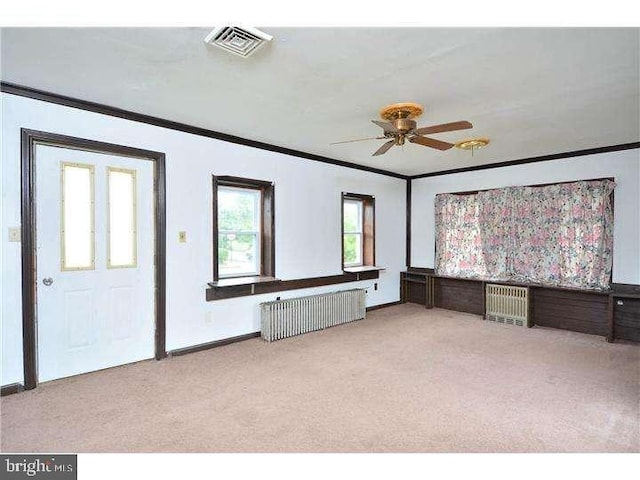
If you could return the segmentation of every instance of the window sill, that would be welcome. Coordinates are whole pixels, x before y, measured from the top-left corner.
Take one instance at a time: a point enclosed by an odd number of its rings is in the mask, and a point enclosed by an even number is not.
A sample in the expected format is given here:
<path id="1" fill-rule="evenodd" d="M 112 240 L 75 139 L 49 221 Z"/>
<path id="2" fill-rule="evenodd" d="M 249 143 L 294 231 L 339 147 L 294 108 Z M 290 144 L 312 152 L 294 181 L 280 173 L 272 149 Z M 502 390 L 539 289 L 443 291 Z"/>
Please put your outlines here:
<path id="1" fill-rule="evenodd" d="M 208 285 L 213 288 L 220 288 L 244 285 L 249 285 L 271 283 L 276 283 L 282 281 L 274 277 L 266 276 L 252 276 L 248 277 L 224 278 L 213 282 L 209 282 Z"/>
<path id="2" fill-rule="evenodd" d="M 342 272 L 341 274 L 322 277 L 316 277 L 288 280 L 281 280 L 271 277 L 260 276 L 237 278 L 228 278 L 209 283 L 206 292 L 206 301 L 214 301 L 246 296 L 280 292 L 290 290 L 312 288 L 323 286 L 375 279 L 379 278 L 379 267 L 371 269 L 371 266 L 368 270 L 359 272 Z"/>
<path id="3" fill-rule="evenodd" d="M 358 273 L 374 271 L 381 271 L 386 270 L 386 267 L 373 266 L 365 265 L 367 266 L 345 267 L 344 266 L 343 271 L 347 273 Z"/>

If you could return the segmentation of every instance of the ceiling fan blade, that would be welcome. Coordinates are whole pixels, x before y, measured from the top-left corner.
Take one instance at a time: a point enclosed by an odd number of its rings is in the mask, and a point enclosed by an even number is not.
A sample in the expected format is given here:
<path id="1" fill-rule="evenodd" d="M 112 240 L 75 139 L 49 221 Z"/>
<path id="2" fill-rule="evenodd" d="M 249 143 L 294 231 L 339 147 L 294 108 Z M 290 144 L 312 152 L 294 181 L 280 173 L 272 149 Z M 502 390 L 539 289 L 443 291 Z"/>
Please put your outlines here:
<path id="1" fill-rule="evenodd" d="M 416 143 L 433 148 L 441 150 L 447 150 L 453 147 L 454 144 L 434 139 L 420 136 L 409 138 L 409 142 Z"/>
<path id="2" fill-rule="evenodd" d="M 373 123 L 383 128 L 385 132 L 394 133 L 399 133 L 399 130 L 392 124 L 391 123 L 374 120 L 372 120 Z"/>
<path id="3" fill-rule="evenodd" d="M 384 143 L 378 150 L 372 154 L 372 156 L 376 156 L 381 155 L 387 152 L 395 143 L 395 139 Z"/>
<path id="4" fill-rule="evenodd" d="M 474 127 L 470 122 L 466 121 L 458 121 L 449 123 L 436 125 L 425 127 L 418 128 L 414 130 L 415 133 L 420 134 L 431 134 L 436 133 L 453 131 L 467 129 Z"/>
<path id="5" fill-rule="evenodd" d="M 334 145 L 346 143 L 356 142 L 368 140 L 377 139 L 383 139 L 387 138 L 383 136 L 381 137 L 370 137 L 358 139 L 349 140 L 337 142 L 330 143 L 330 145 Z"/>

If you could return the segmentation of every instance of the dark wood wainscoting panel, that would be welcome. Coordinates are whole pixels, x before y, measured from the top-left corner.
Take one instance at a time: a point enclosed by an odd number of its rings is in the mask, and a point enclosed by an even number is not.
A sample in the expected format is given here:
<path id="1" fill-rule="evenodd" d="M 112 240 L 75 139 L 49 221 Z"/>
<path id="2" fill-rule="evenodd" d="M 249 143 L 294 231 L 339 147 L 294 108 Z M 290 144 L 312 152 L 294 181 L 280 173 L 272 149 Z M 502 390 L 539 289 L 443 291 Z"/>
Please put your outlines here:
<path id="1" fill-rule="evenodd" d="M 598 335 L 606 336 L 608 329 L 607 321 L 608 309 L 608 294 L 577 292 L 537 288 L 531 288 L 531 310 L 532 320 L 534 325 L 551 327 Z"/>
<path id="2" fill-rule="evenodd" d="M 444 278 L 440 278 L 436 277 L 434 290 L 435 296 L 435 306 L 439 308 L 475 314 L 480 315 L 484 314 L 483 308 L 484 302 L 483 283 L 479 281 Z"/>
<path id="3" fill-rule="evenodd" d="M 614 337 L 617 339 L 632 340 L 630 341 L 640 342 L 640 299 L 628 298 L 615 299 L 614 312 L 615 322 Z"/>
<path id="4" fill-rule="evenodd" d="M 426 296 L 426 290 L 425 283 L 421 283 L 407 282 L 405 288 L 407 289 L 406 294 L 406 301 L 412 303 L 417 303 L 423 305 L 425 304 Z"/>
<path id="5" fill-rule="evenodd" d="M 557 328 L 584 333 L 604 336 L 609 342 L 619 339 L 640 342 L 640 285 L 626 284 L 613 284 L 610 291 L 591 291 L 560 287 L 535 285 L 507 282 L 496 282 L 504 285 L 525 286 L 529 288 L 530 325 Z M 424 305 L 428 308 L 434 307 L 480 315 L 484 315 L 485 303 L 485 281 L 436 276 L 431 269 L 409 267 L 406 272 L 401 272 L 401 301 Z M 433 282 L 428 287 L 428 279 Z"/>

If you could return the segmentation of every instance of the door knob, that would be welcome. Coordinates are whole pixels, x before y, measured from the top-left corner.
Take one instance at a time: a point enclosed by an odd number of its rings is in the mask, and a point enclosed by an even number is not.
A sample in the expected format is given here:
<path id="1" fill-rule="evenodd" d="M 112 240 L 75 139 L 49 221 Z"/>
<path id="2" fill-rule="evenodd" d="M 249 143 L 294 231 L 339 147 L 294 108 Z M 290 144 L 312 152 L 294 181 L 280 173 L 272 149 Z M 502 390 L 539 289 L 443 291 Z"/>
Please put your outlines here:
<path id="1" fill-rule="evenodd" d="M 42 281 L 45 286 L 51 286 L 53 283 L 53 279 L 51 277 L 47 277 L 42 280 Z"/>

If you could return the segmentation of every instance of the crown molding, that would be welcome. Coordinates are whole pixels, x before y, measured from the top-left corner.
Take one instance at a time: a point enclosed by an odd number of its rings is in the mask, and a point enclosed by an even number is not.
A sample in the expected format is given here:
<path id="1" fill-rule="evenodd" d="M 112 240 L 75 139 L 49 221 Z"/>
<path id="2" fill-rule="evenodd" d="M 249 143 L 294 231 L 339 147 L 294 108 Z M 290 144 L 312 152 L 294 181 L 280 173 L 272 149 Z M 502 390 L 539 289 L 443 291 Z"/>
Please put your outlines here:
<path id="1" fill-rule="evenodd" d="M 629 143 L 600 147 L 573 151 L 534 157 L 474 166 L 427 173 L 411 176 L 411 180 L 466 172 L 498 168 L 546 161 L 590 155 L 617 151 L 640 148 L 640 142 Z"/>
<path id="2" fill-rule="evenodd" d="M 98 103 L 75 98 L 7 82 L 0 82 L 0 91 L 6 93 L 38 100 L 116 117 L 224 141 L 310 160 L 406 180 L 432 177 L 474 171 L 491 169 L 588 155 L 640 148 L 640 142 L 634 142 L 566 152 L 473 166 L 425 173 L 411 176 L 387 170 L 369 167 L 271 144 L 181 123 L 126 110 Z"/>
<path id="3" fill-rule="evenodd" d="M 408 176 L 399 173 L 361 165 L 262 142 L 224 133 L 206 129 L 122 109 L 98 103 L 75 98 L 6 82 L 0 82 L 0 91 L 10 94 L 70 107 L 134 121 L 228 142 L 279 153 L 319 162 L 368 172 L 406 180 Z"/>

